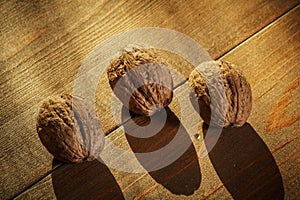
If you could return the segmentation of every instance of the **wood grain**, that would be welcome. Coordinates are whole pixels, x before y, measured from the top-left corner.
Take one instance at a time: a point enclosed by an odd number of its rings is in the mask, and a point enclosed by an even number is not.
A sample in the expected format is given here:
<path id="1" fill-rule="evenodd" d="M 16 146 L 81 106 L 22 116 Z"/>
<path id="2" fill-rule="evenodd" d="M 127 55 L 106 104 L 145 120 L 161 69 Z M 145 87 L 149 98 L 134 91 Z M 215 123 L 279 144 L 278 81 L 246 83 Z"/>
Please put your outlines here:
<path id="1" fill-rule="evenodd" d="M 177 195 L 163 183 L 159 181 L 150 173 L 137 174 L 122 172 L 111 168 L 111 173 L 116 179 L 126 199 L 151 199 L 155 198 L 168 199 L 203 199 L 230 198 L 243 199 L 253 197 L 262 198 L 272 194 L 276 198 L 296 199 L 298 195 L 299 181 L 299 147 L 300 143 L 298 131 L 299 120 L 287 126 L 283 126 L 271 132 L 267 132 L 269 125 L 263 121 L 274 113 L 273 109 L 281 100 L 282 96 L 291 95 L 296 89 L 299 73 L 298 69 L 300 50 L 297 50 L 299 38 L 299 21 L 293 21 L 300 13 L 299 6 L 221 58 L 238 64 L 245 73 L 253 88 L 258 88 L 257 84 L 261 82 L 267 83 L 262 90 L 252 89 L 255 98 L 253 110 L 248 124 L 238 129 L 225 129 L 220 140 L 209 156 L 198 160 L 201 176 L 200 187 L 191 195 L 185 194 Z M 55 198 L 51 183 L 51 174 L 43 180 L 22 194 L 18 198 L 46 197 L 43 191 L 50 189 L 51 198 Z M 145 147 L 134 147 L 133 141 L 124 134 L 124 129 L 120 127 L 107 136 L 115 143 L 126 150 Z M 265 76 L 250 76 L 265 68 L 268 69 L 268 74 L 272 74 L 274 78 L 281 77 L 275 82 L 265 80 Z M 198 140 L 193 137 L 193 133 L 188 132 L 199 157 L 198 151 L 203 139 Z M 180 105 L 171 103 L 170 108 L 180 120 Z M 288 56 L 284 57 L 285 61 L 279 63 L 277 59 L 282 53 L 282 48 L 286 52 L 295 52 Z M 161 174 L 160 179 L 174 176 L 178 177 L 178 173 L 174 172 Z M 140 117 L 134 117 L 135 121 L 139 123 L 146 123 L 140 121 L 147 120 Z M 203 136 L 204 129 L 200 127 L 198 132 Z M 131 124 L 125 124 L 125 130 L 130 129 Z M 189 124 L 191 128 L 200 124 Z M 262 44 L 262 48 L 256 48 L 258 44 Z M 158 148 L 159 142 L 153 147 Z M 183 86 L 178 89 L 180 94 L 181 90 Z M 183 104 L 183 109 L 188 104 Z M 276 116 L 281 116 L 280 111 Z M 150 140 L 147 144 L 154 142 Z M 269 55 L 267 57 L 260 54 Z"/>
<path id="2" fill-rule="evenodd" d="M 299 120 L 300 120 L 300 114 L 296 111 L 300 109 L 299 105 L 300 93 L 300 75 L 298 75 L 288 86 L 286 90 L 280 99 L 278 100 L 276 105 L 269 114 L 269 118 L 264 121 L 268 123 L 267 132 L 271 132 L 275 130 L 279 130 L 285 127 L 287 127 L 295 123 Z"/>
<path id="3" fill-rule="evenodd" d="M 0 25 L 0 53 L 0 85 L 1 89 L 0 126 L 1 134 L 0 138 L 1 176 L 1 199 L 9 198 L 21 191 L 40 177 L 46 174 L 52 167 L 52 158 L 41 144 L 35 131 L 35 117 L 39 106 L 44 99 L 52 95 L 71 92 L 76 75 L 81 63 L 87 55 L 97 44 L 114 34 L 135 28 L 147 26 L 156 26 L 168 28 L 187 34 L 203 45 L 213 58 L 218 58 L 245 40 L 295 6 L 300 1 L 251 1 L 246 4 L 241 1 L 207 1 L 199 2 L 193 1 L 188 4 L 183 1 L 126 1 L 91 1 L 82 2 L 74 1 L 55 2 L 27 1 L 20 2 L 6 1 L 1 2 Z M 266 86 L 254 88 L 256 98 L 253 116 L 261 115 L 261 119 L 266 119 L 268 114 L 280 101 L 278 95 L 284 95 L 284 91 L 288 91 L 286 84 L 294 80 L 298 72 L 296 59 L 299 54 L 299 48 L 296 44 L 299 38 L 298 9 L 290 14 L 290 19 L 280 18 L 272 27 L 272 32 L 267 29 L 261 34 L 256 35 L 250 44 L 238 46 L 227 59 L 238 64 L 244 69 L 247 77 L 254 77 L 251 83 L 267 82 Z M 114 171 L 113 175 L 123 191 L 125 199 L 137 196 L 144 198 L 150 198 L 159 195 L 172 195 L 146 173 L 143 178 L 139 175 Z M 259 134 L 270 149 L 280 149 L 274 152 L 275 162 L 283 162 L 282 167 L 288 167 L 290 162 L 297 159 L 298 153 L 291 155 L 291 159 L 284 162 L 281 153 L 292 145 L 298 147 L 297 138 L 292 142 L 288 143 L 295 132 L 298 122 L 296 121 L 284 128 L 276 129 L 267 136 Z M 227 190 L 223 187 L 207 158 L 201 164 L 202 179 L 209 175 L 213 177 L 211 182 L 202 182 L 197 197 L 204 197 L 209 194 L 212 198 L 222 194 L 230 195 Z M 47 177 L 22 195 L 32 198 L 55 194 L 46 190 L 53 190 Z M 117 123 L 111 120 L 111 115 L 106 115 L 107 106 L 99 106 L 97 112 L 105 126 L 106 131 L 113 130 Z M 298 180 L 286 178 L 296 173 L 294 169 L 288 174 L 282 174 L 285 186 L 292 194 L 296 194 L 296 189 L 290 185 Z M 259 123 L 251 116 L 251 125 L 255 127 L 258 133 L 264 133 L 266 128 L 264 123 Z M 105 86 L 103 91 L 97 91 L 97 98 L 110 95 L 109 88 Z M 271 70 L 271 76 L 255 76 L 257 69 L 261 73 Z M 180 68 L 184 74 L 188 74 L 190 68 Z M 119 128 L 109 137 L 116 137 L 120 132 Z M 288 131 L 290 136 L 279 137 Z M 286 143 L 282 150 L 277 146 Z M 106 99 L 106 105 L 110 105 L 110 99 Z M 274 69 L 270 62 L 279 66 Z M 118 138 L 125 143 L 127 138 Z M 40 192 L 33 190 L 40 187 Z M 275 44 L 272 40 L 279 41 Z M 290 52 L 291 57 L 286 55 Z M 265 67 L 259 68 L 260 64 Z M 293 90 L 293 94 L 298 90 Z"/>

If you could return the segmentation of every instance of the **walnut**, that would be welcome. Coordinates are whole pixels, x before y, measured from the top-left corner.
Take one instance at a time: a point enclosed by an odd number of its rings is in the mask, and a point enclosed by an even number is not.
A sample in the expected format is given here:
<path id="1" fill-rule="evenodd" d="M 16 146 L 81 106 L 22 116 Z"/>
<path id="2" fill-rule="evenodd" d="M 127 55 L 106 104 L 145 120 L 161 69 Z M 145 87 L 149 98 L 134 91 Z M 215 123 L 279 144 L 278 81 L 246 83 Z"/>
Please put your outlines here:
<path id="1" fill-rule="evenodd" d="M 107 72 L 109 83 L 115 94 L 120 100 L 129 110 L 141 115 L 150 116 L 161 109 L 167 106 L 171 103 L 173 95 L 173 80 L 170 72 L 162 60 L 155 52 L 148 49 L 139 49 L 135 48 L 131 50 L 124 51 L 121 56 L 111 62 L 107 70 Z"/>
<path id="2" fill-rule="evenodd" d="M 57 159 L 63 162 L 72 163 L 78 163 L 86 160 L 89 161 L 94 159 L 94 155 L 98 155 L 102 150 L 104 146 L 104 135 L 101 131 L 100 124 L 96 115 L 92 108 L 80 99 L 67 94 L 58 97 L 54 97 L 44 102 L 40 108 L 37 118 L 37 123 L 36 125 L 38 134 L 41 141 L 48 151 Z"/>
<path id="3" fill-rule="evenodd" d="M 199 108 L 200 115 L 203 119 L 205 123 L 213 126 L 226 127 L 231 126 L 238 127 L 243 125 L 249 117 L 252 106 L 252 95 L 250 86 L 245 77 L 239 70 L 236 70 L 234 65 L 228 62 L 222 61 L 209 61 L 200 65 L 192 71 L 189 77 L 189 83 L 193 90 L 190 97 L 194 108 Z M 210 93 L 216 97 L 216 104 L 212 105 Z M 218 77 L 223 87 L 217 87 Z M 212 120 L 212 110 L 215 114 L 215 118 Z M 224 88 L 224 95 L 220 94 L 223 92 L 219 88 Z M 217 70 L 217 74 L 213 72 L 213 69 Z M 206 85 L 209 84 L 210 88 Z"/>

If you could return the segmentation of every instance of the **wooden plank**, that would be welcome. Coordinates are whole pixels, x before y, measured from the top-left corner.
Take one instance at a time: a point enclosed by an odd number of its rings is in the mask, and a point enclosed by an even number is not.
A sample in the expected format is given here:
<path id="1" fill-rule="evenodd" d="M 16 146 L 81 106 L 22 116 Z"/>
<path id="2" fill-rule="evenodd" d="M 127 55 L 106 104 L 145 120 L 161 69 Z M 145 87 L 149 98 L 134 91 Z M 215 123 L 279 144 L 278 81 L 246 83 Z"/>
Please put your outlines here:
<path id="1" fill-rule="evenodd" d="M 300 5 L 290 12 L 221 58 L 236 63 L 245 74 L 252 86 L 254 98 L 253 111 L 247 124 L 240 128 L 230 129 L 224 129 L 222 135 L 214 149 L 209 153 L 209 157 L 199 158 L 200 149 L 206 129 L 201 123 L 189 124 L 184 135 L 189 135 L 194 147 L 187 149 L 189 157 L 182 156 L 174 163 L 172 168 L 166 167 L 153 172 L 138 174 L 124 172 L 110 168 L 111 173 L 115 178 L 121 189 L 125 199 L 191 199 L 246 198 L 277 198 L 296 199 L 299 194 L 299 168 L 300 150 L 298 109 L 299 97 L 299 76 L 300 72 L 298 67 L 300 54 L 299 44 L 300 34 L 300 23 L 298 19 L 300 12 Z M 174 130 L 182 120 L 180 109 L 186 109 L 187 104 L 172 103 L 168 112 L 168 117 L 163 129 L 156 135 L 150 138 L 134 138 L 124 132 L 139 132 L 140 128 L 134 128 L 134 121 L 130 122 L 111 133 L 108 137 L 115 144 L 126 150 L 132 150 L 136 152 L 147 152 L 155 150 L 170 142 Z M 48 180 L 48 184 L 39 183 L 19 196 L 19 198 L 36 196 L 37 197 L 44 197 L 44 192 L 50 189 L 50 193 L 54 194 L 55 190 L 51 189 L 51 174 L 44 181 Z M 277 119 L 282 113 L 273 111 L 281 106 L 283 99 L 287 96 L 288 103 L 295 106 L 286 106 L 284 120 L 293 119 L 288 123 L 277 123 L 281 126 L 273 126 L 273 118 Z M 147 117 L 134 117 L 135 123 L 147 125 Z M 198 132 L 202 137 L 198 141 L 194 136 L 195 132 L 189 132 L 190 128 L 199 126 Z M 178 94 L 185 93 L 184 85 L 177 89 Z M 147 162 L 140 160 L 140 164 L 147 168 Z M 186 178 L 195 174 L 196 180 Z M 261 71 L 267 71 L 259 76 L 254 75 Z M 114 159 L 118 161 L 123 155 L 119 155 Z M 127 160 L 128 165 L 132 164 L 134 160 Z M 143 133 L 153 130 L 145 129 Z M 152 162 L 158 162 L 153 157 Z M 192 114 L 189 119 L 196 117 Z M 186 188 L 187 183 L 190 187 Z"/>

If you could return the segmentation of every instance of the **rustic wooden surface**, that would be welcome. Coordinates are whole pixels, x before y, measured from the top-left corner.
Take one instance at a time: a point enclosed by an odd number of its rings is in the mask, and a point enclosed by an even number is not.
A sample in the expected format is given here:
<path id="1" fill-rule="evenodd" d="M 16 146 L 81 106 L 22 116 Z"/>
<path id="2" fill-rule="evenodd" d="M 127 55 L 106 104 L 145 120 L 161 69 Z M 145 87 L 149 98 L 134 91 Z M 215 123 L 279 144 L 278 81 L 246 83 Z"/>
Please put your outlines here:
<path id="1" fill-rule="evenodd" d="M 300 35 L 300 12 L 299 1 L 200 1 L 125 1 L 92 1 L 1 1 L 0 6 L 0 50 L 0 85 L 1 89 L 0 124 L 0 165 L 1 169 L 0 198 L 5 199 L 16 197 L 20 199 L 64 199 L 68 198 L 139 199 L 201 199 L 232 198 L 241 199 L 257 197 L 284 197 L 288 199 L 297 199 L 300 195 L 299 158 L 299 119 L 300 51 L 299 47 Z M 72 92 L 74 81 L 81 63 L 92 49 L 103 40 L 113 35 L 124 31 L 146 26 L 163 27 L 179 31 L 193 38 L 207 50 L 212 58 L 228 60 L 238 65 L 244 72 L 252 87 L 254 99 L 252 113 L 246 125 L 236 130 L 223 130 L 222 136 L 208 157 L 200 158 L 200 147 L 207 128 L 201 124 L 192 124 L 181 131 L 185 140 L 194 142 L 181 157 L 169 166 L 157 171 L 142 174 L 128 173 L 111 169 L 97 161 L 75 165 L 68 165 L 53 161 L 53 157 L 43 147 L 35 131 L 35 119 L 38 108 L 44 99 L 52 95 Z M 111 120 L 112 115 L 110 111 L 111 91 L 104 76 L 100 81 L 102 88 L 97 90 L 96 100 L 97 112 L 108 136 L 114 143 L 129 151 L 140 152 L 148 152 L 168 143 L 181 122 L 179 101 L 174 100 L 170 107 L 166 124 L 159 134 L 147 140 L 138 140 L 127 135 L 126 131 L 131 129 L 132 121 L 118 128 L 115 126 L 123 120 L 118 121 Z M 173 55 L 169 55 L 170 62 L 187 77 L 192 68 L 183 60 Z M 200 140 L 196 140 L 188 129 L 195 126 L 199 127 Z M 147 119 L 134 117 L 138 123 L 147 123 Z M 183 93 L 184 84 L 177 89 L 179 94 Z M 140 161 L 141 166 L 147 167 L 147 163 Z M 122 115 L 124 121 L 130 116 Z"/>

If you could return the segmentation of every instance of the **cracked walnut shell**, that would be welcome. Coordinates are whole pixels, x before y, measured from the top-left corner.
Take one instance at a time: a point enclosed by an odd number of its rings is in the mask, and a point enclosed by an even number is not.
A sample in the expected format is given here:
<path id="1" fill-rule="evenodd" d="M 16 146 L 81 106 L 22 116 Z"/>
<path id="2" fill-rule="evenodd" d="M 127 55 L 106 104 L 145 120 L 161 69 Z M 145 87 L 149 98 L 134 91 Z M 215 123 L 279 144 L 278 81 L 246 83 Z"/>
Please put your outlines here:
<path id="1" fill-rule="evenodd" d="M 124 51 L 118 58 L 112 61 L 107 70 L 107 73 L 110 85 L 114 93 L 127 108 L 134 113 L 149 116 L 153 115 L 154 113 L 167 106 L 171 103 L 173 95 L 173 80 L 170 72 L 162 60 L 152 49 L 143 49 L 133 48 L 133 49 Z"/>
<path id="2" fill-rule="evenodd" d="M 194 108 L 199 111 L 200 115 L 206 124 L 221 127 L 226 127 L 230 126 L 239 127 L 243 125 L 247 120 L 250 114 L 252 106 L 252 97 L 251 88 L 244 75 L 238 70 L 236 70 L 234 65 L 228 62 L 222 61 L 208 61 L 200 65 L 192 71 L 189 77 L 189 85 L 192 87 L 193 91 L 190 96 Z"/>
<path id="3" fill-rule="evenodd" d="M 95 156 L 99 155 L 104 146 L 104 135 L 101 131 L 100 124 L 96 115 L 92 108 L 86 104 L 80 99 L 67 94 L 57 97 L 53 97 L 43 103 L 39 111 L 37 118 L 37 123 L 36 125 L 38 134 L 41 141 L 48 151 L 57 159 L 63 162 L 72 163 L 76 163 L 93 160 Z"/>

